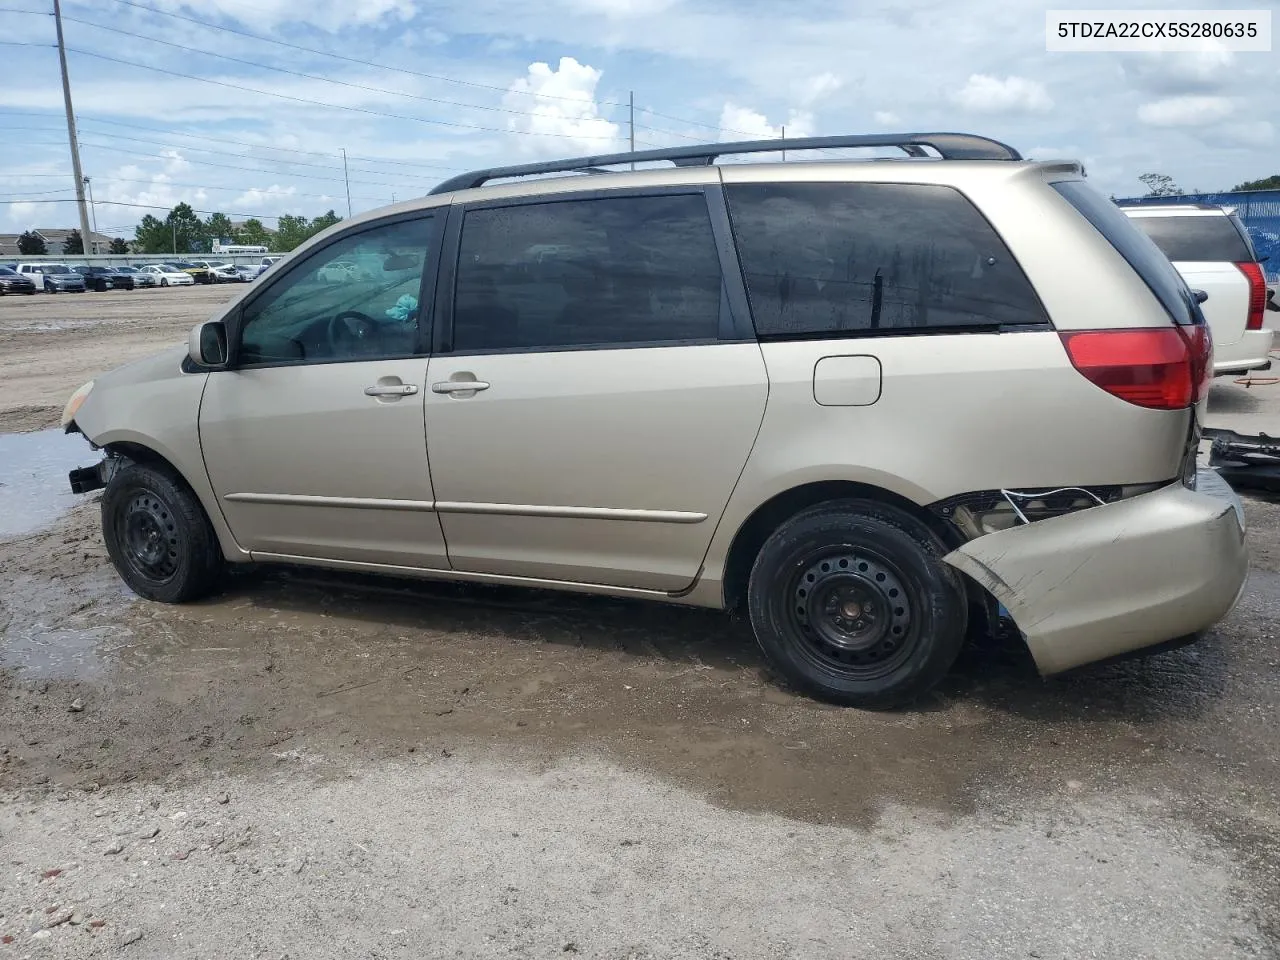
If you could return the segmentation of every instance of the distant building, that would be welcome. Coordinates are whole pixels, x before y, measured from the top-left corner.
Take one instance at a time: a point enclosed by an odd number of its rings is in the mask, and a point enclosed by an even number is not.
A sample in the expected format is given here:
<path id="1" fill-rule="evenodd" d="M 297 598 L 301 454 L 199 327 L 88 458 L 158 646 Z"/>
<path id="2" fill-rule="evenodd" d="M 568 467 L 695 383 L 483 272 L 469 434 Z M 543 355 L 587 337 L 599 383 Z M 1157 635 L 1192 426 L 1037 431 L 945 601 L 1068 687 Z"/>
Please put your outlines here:
<path id="1" fill-rule="evenodd" d="M 31 232 L 41 237 L 46 245 L 46 256 L 53 257 L 63 256 L 63 245 L 73 229 L 47 228 L 33 228 Z M 0 234 L 0 257 L 15 257 L 20 255 L 18 240 L 21 234 Z M 97 232 L 91 234 L 91 240 L 85 243 L 85 253 L 108 253 L 112 238 Z"/>

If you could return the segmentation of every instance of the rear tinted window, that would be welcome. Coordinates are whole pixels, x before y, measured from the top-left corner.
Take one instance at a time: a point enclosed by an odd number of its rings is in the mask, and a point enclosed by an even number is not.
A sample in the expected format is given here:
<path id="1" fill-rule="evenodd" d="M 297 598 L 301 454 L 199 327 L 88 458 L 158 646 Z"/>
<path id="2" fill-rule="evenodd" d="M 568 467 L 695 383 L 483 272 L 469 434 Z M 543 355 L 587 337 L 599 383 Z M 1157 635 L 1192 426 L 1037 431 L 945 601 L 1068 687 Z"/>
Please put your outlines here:
<path id="1" fill-rule="evenodd" d="M 1186 262 L 1242 262 L 1255 260 L 1252 251 L 1233 223 L 1225 216 L 1149 216 L 1131 218 L 1133 223 L 1143 232 L 1150 237 L 1171 261 Z"/>
<path id="2" fill-rule="evenodd" d="M 533 203 L 468 211 L 463 224 L 457 277 L 454 322 L 454 350 L 541 348 L 717 339 L 725 300 L 720 265 L 704 196 L 692 195 L 625 197 Z"/>
<path id="3" fill-rule="evenodd" d="M 735 185 L 726 188 L 736 237 L 758 336 L 774 337 L 1045 324 L 1049 321 L 1028 279 L 993 229 L 966 198 L 954 189 L 938 185 L 795 183 Z"/>
<path id="4" fill-rule="evenodd" d="M 1082 179 L 1054 182 L 1052 187 L 1098 230 L 1139 275 L 1160 301 L 1174 321 L 1180 324 L 1203 323 L 1203 316 L 1191 297 L 1185 283 L 1172 265 L 1169 259 L 1149 237 L 1135 227 L 1133 222 L 1112 202 L 1090 187 Z"/>

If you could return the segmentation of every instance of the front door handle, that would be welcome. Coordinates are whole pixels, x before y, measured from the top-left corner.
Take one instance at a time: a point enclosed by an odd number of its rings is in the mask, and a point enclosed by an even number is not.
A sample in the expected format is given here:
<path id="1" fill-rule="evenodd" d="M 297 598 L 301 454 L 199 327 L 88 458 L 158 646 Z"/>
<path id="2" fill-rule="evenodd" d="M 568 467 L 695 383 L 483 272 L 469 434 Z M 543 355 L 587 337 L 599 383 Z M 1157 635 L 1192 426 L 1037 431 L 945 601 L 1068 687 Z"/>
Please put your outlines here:
<path id="1" fill-rule="evenodd" d="M 488 382 L 476 380 L 451 380 L 432 384 L 431 388 L 433 393 L 442 394 L 449 394 L 475 392 L 489 389 L 490 385 Z"/>
<path id="2" fill-rule="evenodd" d="M 364 395 L 374 397 L 395 396 L 395 397 L 412 395 L 418 392 L 417 384 L 379 384 L 364 388 Z"/>

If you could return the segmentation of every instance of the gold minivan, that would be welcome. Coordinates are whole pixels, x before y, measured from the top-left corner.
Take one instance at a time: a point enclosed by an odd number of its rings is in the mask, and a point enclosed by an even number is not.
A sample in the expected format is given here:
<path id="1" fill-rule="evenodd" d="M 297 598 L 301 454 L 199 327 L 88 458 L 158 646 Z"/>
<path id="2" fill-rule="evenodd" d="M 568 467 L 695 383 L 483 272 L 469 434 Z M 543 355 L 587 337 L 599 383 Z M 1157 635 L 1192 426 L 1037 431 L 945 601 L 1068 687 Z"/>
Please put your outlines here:
<path id="1" fill-rule="evenodd" d="M 105 544 L 120 575 L 143 598 L 182 603 L 214 590 L 224 563 L 276 562 L 405 576 L 543 587 L 747 611 L 761 648 L 785 678 L 816 697 L 875 708 L 915 698 L 947 673 L 966 637 L 1011 618 L 1044 674 L 1197 634 L 1229 612 L 1248 570 L 1240 505 L 1221 484 L 1197 490 L 1196 453 L 1213 349 L 1196 299 L 1162 253 L 1070 163 L 1033 163 L 996 141 L 960 134 L 819 137 L 787 144 L 790 151 L 901 147 L 907 159 L 715 164 L 717 157 L 776 151 L 776 142 L 707 145 L 485 170 L 452 179 L 425 197 L 356 216 L 311 239 L 172 350 L 106 374 L 75 392 L 63 418 L 106 458 L 71 475 L 74 490 L 101 488 Z"/>

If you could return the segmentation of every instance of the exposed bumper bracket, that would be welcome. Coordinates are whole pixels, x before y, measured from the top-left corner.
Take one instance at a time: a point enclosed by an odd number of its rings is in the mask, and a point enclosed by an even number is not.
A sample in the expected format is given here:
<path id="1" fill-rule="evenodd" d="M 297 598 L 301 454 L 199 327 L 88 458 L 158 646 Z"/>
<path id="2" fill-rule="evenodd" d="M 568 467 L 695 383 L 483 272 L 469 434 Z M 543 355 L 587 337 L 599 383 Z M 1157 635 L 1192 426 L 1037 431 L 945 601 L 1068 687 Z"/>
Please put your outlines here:
<path id="1" fill-rule="evenodd" d="M 1261 433 L 1257 435 L 1244 435 L 1225 429 L 1204 428 L 1203 437 L 1212 441 L 1209 463 L 1231 486 L 1280 491 L 1280 438 Z"/>

